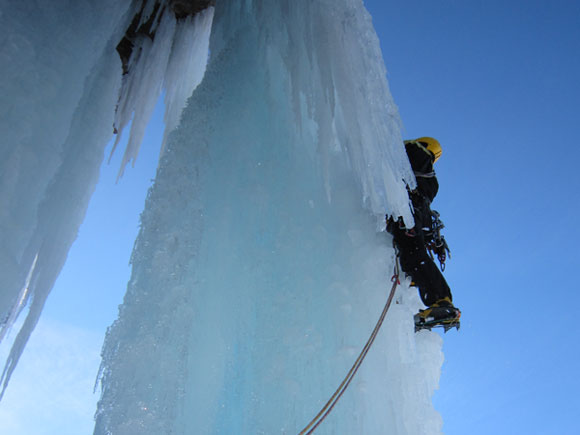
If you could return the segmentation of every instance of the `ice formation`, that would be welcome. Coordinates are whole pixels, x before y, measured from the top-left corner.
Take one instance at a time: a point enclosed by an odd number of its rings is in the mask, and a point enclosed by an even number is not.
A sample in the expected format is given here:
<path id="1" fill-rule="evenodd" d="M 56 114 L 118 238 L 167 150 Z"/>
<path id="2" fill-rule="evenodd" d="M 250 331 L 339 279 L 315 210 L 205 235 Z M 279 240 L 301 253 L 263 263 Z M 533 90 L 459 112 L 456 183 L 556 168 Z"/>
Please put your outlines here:
<path id="1" fill-rule="evenodd" d="M 125 126 L 137 107 L 126 159 L 134 159 L 150 112 L 164 84 L 170 102 L 166 106 L 166 128 L 174 128 L 187 99 L 201 79 L 207 60 L 207 47 L 214 8 L 178 22 L 169 14 L 164 14 L 161 28 L 153 42 L 141 41 L 153 54 L 144 50 L 129 74 L 124 77 L 125 87 L 121 87 L 121 63 L 115 48 L 142 2 L 106 0 L 95 3 L 86 1 L 72 2 L 61 0 L 48 5 L 10 0 L 1 0 L 0 5 L 0 56 L 3 66 L 0 73 L 2 156 L 0 168 L 0 338 L 4 338 L 24 309 L 28 310 L 12 346 L 1 380 L 5 388 L 28 339 L 38 320 L 47 297 L 60 271 L 86 212 L 88 203 L 97 181 L 105 147 L 113 133 L 113 124 Z M 153 2 L 149 0 L 144 3 L 149 10 Z M 149 68 L 153 62 L 156 70 Z"/>
<path id="2" fill-rule="evenodd" d="M 116 45 L 139 10 L 142 20 L 159 13 L 155 0 L 33 3 L 0 0 L 2 117 L 0 123 L 4 161 L 0 162 L 0 252 L 2 337 L 25 308 L 29 308 L 2 375 L 5 388 L 83 219 L 113 125 L 121 132 L 133 118 L 123 166 L 134 159 L 152 107 L 165 86 L 167 145 L 142 218 L 142 226 L 132 258 L 133 272 L 119 316 L 107 333 L 100 376 L 102 395 L 97 412 L 95 434 L 236 433 L 297 433 L 307 424 L 337 387 L 368 337 L 387 295 L 395 259 L 389 236 L 381 231 L 385 212 L 412 221 L 405 185 L 414 186 L 414 179 L 403 150 L 398 111 L 390 95 L 378 40 L 361 0 L 310 1 L 219 0 L 214 8 L 180 22 L 160 14 L 154 39 L 140 38 L 123 77 Z M 316 433 L 438 434 L 442 422 L 429 399 L 438 382 L 442 357 L 440 336 L 425 332 L 413 334 L 412 314 L 420 305 L 416 292 L 403 283 L 378 339 L 346 394 Z M 209 43 L 210 62 L 204 76 Z"/>
<path id="3" fill-rule="evenodd" d="M 211 7 L 197 14 L 177 21 L 172 13 L 165 13 L 160 16 L 157 25 L 150 30 L 156 32 L 153 40 L 148 36 L 141 36 L 137 38 L 124 80 L 115 116 L 114 124 L 118 132 L 113 151 L 121 140 L 123 129 L 132 121 L 129 141 L 124 154 L 119 175 L 123 174 L 125 166 L 131 161 L 135 162 L 149 120 L 163 88 L 165 89 L 165 142 L 168 134 L 177 126 L 182 111 L 188 99 L 203 77 L 207 61 L 209 38 L 213 18 L 214 8 Z M 147 10 L 153 11 L 153 5 L 160 0 L 148 0 L 144 5 L 145 10 L 141 18 L 142 21 L 148 19 Z"/>
<path id="4" fill-rule="evenodd" d="M 378 231 L 387 211 L 410 219 L 406 185 L 414 183 L 401 141 L 399 115 L 390 95 L 379 45 L 369 16 L 360 0 L 271 2 L 270 1 L 219 1 L 210 43 L 211 57 L 205 77 L 190 99 L 177 129 L 171 134 L 142 217 L 142 225 L 132 258 L 133 272 L 118 319 L 108 331 L 101 370 L 102 397 L 97 412 L 96 434 L 227 433 L 298 433 L 320 409 L 344 377 L 370 333 L 387 296 L 395 261 L 390 236 Z M 369 356 L 341 401 L 316 433 L 440 434 L 441 422 L 429 399 L 437 384 L 442 357 L 439 335 L 413 332 L 412 314 L 420 305 L 415 291 L 403 285 Z"/>

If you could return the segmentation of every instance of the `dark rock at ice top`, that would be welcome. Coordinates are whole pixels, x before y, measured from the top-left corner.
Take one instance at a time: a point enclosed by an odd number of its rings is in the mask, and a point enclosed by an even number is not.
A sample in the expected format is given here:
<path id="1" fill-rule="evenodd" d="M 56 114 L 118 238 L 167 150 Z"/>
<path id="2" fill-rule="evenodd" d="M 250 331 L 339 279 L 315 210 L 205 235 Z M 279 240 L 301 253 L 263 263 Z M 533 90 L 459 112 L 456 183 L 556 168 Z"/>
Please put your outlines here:
<path id="1" fill-rule="evenodd" d="M 194 15 L 199 12 L 211 6 L 215 6 L 215 0 L 170 0 L 169 4 L 175 14 L 176 18 L 179 19 L 185 18 L 188 16 Z"/>

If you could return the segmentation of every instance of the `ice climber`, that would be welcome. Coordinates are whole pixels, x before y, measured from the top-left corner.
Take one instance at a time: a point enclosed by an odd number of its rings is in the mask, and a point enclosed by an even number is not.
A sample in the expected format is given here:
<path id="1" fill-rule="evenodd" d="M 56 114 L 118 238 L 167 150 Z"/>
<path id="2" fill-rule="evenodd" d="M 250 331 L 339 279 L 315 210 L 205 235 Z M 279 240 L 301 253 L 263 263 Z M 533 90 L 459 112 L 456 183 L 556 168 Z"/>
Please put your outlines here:
<path id="1" fill-rule="evenodd" d="M 436 211 L 431 210 L 430 205 L 437 193 L 439 187 L 433 165 L 442 154 L 441 146 L 435 138 L 423 137 L 405 141 L 405 149 L 417 181 L 417 188 L 408 192 L 412 204 L 415 223 L 414 228 L 406 228 L 401 218 L 396 220 L 387 215 L 387 231 L 392 234 L 398 251 L 401 268 L 412 280 L 412 284 L 418 288 L 421 299 L 427 308 L 415 315 L 416 330 L 442 325 L 446 331 L 452 327 L 459 328 L 460 311 L 453 306 L 451 291 L 445 279 L 433 259 L 433 253 L 437 256 L 443 271 L 449 249 L 444 238 L 439 231 L 444 227 Z"/>

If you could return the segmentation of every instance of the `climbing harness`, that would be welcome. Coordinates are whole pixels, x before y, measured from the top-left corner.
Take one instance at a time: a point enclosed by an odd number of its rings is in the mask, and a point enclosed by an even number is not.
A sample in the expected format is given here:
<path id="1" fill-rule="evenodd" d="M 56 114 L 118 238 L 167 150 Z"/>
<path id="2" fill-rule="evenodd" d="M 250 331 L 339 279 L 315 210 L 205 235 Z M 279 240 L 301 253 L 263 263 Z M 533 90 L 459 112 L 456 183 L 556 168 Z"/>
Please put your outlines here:
<path id="1" fill-rule="evenodd" d="M 424 243 L 428 253 L 432 260 L 436 256 L 440 264 L 441 271 L 445 271 L 445 264 L 447 257 L 451 258 L 450 250 L 445 238 L 441 234 L 441 230 L 446 227 L 441 220 L 439 212 L 432 210 L 427 206 L 424 213 L 428 214 L 427 221 L 422 223 L 422 230 L 424 238 Z M 393 233 L 397 225 L 399 230 L 403 231 L 407 237 L 417 237 L 415 227 L 407 229 L 401 216 L 396 221 L 387 215 L 386 218 L 386 227 L 388 232 Z"/>
<path id="2" fill-rule="evenodd" d="M 400 272 L 399 268 L 398 251 L 395 260 L 395 265 L 394 274 L 391 280 L 393 284 L 385 305 L 378 321 L 368 340 L 357 359 L 343 381 L 332 396 L 321 410 L 298 435 L 309 435 L 313 433 L 315 429 L 319 426 L 332 410 L 349 385 L 358 370 L 371 347 L 382 325 L 394 297 L 397 286 L 400 284 L 399 277 Z"/>
<path id="3" fill-rule="evenodd" d="M 417 171 L 414 171 L 414 173 L 415 177 L 424 178 L 432 178 L 436 177 L 436 175 L 435 171 L 433 171 L 426 173 L 421 172 Z"/>

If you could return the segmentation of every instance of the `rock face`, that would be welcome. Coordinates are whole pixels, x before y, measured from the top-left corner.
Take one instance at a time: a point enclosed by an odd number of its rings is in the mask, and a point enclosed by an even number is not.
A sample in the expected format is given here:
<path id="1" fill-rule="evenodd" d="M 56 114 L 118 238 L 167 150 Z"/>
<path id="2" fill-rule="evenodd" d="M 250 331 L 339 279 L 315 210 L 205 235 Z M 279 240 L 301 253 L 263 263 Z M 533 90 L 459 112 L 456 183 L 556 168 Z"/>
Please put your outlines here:
<path id="1" fill-rule="evenodd" d="M 170 0 L 169 4 L 173 11 L 177 19 L 187 18 L 187 16 L 194 15 L 199 12 L 211 6 L 215 6 L 215 0 Z"/>

